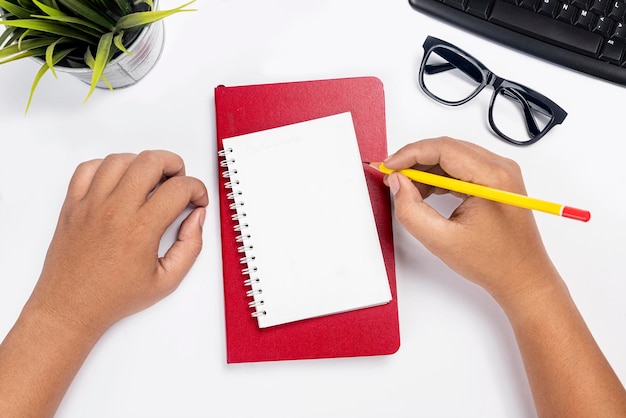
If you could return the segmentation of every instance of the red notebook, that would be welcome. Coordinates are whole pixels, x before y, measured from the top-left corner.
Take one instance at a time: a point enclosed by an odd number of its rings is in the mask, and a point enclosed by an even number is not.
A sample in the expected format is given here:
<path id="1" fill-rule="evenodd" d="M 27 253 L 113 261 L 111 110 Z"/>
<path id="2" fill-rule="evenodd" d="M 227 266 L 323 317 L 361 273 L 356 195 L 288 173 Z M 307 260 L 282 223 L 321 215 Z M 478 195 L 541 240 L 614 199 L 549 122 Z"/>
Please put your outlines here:
<path id="1" fill-rule="evenodd" d="M 391 208 L 388 189 L 382 182 L 382 176 L 372 170 L 365 169 L 367 184 L 393 300 L 387 304 L 309 319 L 261 329 L 256 319 L 252 317 L 242 271 L 236 238 L 237 233 L 233 229 L 237 221 L 233 219 L 224 178 L 220 166 L 219 188 L 225 311 L 227 363 L 381 355 L 396 353 L 400 344 L 394 254 L 391 221 Z M 351 78 L 230 87 L 218 86 L 215 90 L 217 148 L 222 150 L 222 139 L 347 112 L 351 112 L 362 161 L 381 161 L 387 154 L 384 94 L 382 83 L 375 77 Z"/>

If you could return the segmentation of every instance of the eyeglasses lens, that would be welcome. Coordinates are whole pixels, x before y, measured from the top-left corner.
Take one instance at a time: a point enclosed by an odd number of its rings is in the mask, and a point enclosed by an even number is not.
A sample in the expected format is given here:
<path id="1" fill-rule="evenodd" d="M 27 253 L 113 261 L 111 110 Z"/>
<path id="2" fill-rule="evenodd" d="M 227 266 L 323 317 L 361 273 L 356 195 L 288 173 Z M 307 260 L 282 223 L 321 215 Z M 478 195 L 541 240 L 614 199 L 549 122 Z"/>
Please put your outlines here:
<path id="1" fill-rule="evenodd" d="M 449 104 L 460 104 L 470 97 L 480 88 L 483 81 L 483 77 L 481 72 L 474 64 L 455 52 L 449 49 L 441 47 L 437 47 L 429 52 L 423 67 L 422 76 L 424 87 L 434 96 L 439 100 Z"/>
<path id="2" fill-rule="evenodd" d="M 553 118 L 551 112 L 539 103 L 532 97 L 516 89 L 504 88 L 499 90 L 494 96 L 490 112 L 492 121 L 495 129 L 499 131 L 503 135 L 515 141 L 523 143 L 531 141 L 547 129 Z"/>

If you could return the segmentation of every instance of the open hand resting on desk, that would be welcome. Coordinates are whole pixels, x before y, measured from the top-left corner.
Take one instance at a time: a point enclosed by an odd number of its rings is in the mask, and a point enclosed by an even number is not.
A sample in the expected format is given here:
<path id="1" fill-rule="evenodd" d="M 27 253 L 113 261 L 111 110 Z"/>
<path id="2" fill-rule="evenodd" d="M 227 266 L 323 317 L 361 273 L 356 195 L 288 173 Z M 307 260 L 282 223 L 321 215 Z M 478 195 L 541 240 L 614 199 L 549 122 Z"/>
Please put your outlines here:
<path id="1" fill-rule="evenodd" d="M 199 254 L 202 244 L 201 234 L 208 197 L 204 183 L 186 175 L 183 160 L 175 154 L 164 151 L 149 151 L 138 154 L 118 154 L 80 164 L 72 177 L 54 236 L 49 249 L 39 281 L 15 325 L 0 347 L 0 417 L 46 417 L 54 414 L 71 381 L 91 349 L 104 332 L 117 321 L 153 304 L 175 290 Z M 164 231 L 190 203 L 197 206 L 181 225 L 177 240 L 162 258 L 158 257 L 159 244 Z"/>
<path id="2" fill-rule="evenodd" d="M 523 359 L 539 417 L 626 417 L 626 392 L 594 340 L 562 280 L 546 252 L 531 211 L 474 197 L 466 197 L 448 220 L 422 200 L 433 193 L 446 193 L 422 184 L 415 184 L 401 174 L 393 173 L 384 179 L 394 196 L 395 215 L 404 228 L 456 272 L 484 288 L 501 306 L 513 327 Z M 474 144 L 448 138 L 424 140 L 407 145 L 385 160 L 385 165 L 392 170 L 414 168 L 525 195 L 525 188 L 519 166 L 513 161 L 496 155 Z"/>

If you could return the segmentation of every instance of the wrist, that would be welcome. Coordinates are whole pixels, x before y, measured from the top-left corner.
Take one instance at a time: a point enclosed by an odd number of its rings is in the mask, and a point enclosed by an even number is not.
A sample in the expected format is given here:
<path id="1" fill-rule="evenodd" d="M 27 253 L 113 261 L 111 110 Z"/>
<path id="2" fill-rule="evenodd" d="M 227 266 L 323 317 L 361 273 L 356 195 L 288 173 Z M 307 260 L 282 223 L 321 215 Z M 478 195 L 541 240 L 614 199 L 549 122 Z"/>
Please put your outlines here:
<path id="1" fill-rule="evenodd" d="M 505 293 L 494 295 L 494 298 L 501 307 L 513 325 L 517 322 L 523 322 L 528 319 L 541 316 L 552 310 L 555 305 L 564 301 L 572 301 L 566 285 L 558 273 L 555 271 L 548 271 L 530 276 L 526 276 L 521 279 L 522 284 L 518 288 Z"/>
<path id="2" fill-rule="evenodd" d="M 51 311 L 31 297 L 23 309 L 16 323 L 0 346 L 0 416 L 52 416 L 77 372 L 101 334 L 55 312 Z"/>
<path id="3" fill-rule="evenodd" d="M 58 308 L 50 305 L 44 301 L 40 301 L 34 296 L 32 296 L 25 305 L 20 316 L 20 320 L 27 321 L 31 326 L 39 328 L 42 335 L 46 335 L 52 338 L 63 339 L 80 345 L 93 346 L 104 333 L 107 327 L 99 327 L 82 320 L 78 315 L 73 315 L 62 308 Z"/>

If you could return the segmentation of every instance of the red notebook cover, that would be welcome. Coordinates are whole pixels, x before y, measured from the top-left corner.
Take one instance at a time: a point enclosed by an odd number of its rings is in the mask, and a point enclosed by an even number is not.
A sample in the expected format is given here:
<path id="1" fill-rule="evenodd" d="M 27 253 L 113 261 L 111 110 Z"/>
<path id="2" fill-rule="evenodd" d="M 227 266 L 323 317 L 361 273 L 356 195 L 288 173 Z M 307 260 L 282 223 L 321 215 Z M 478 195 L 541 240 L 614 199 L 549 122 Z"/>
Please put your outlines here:
<path id="1" fill-rule="evenodd" d="M 396 282 L 389 192 L 382 182 L 382 175 L 364 167 L 393 300 L 387 304 L 260 329 L 248 306 L 248 298 L 237 250 L 236 234 L 225 186 L 226 179 L 219 175 L 219 187 L 223 270 L 227 356 L 228 363 L 381 355 L 396 353 L 400 344 Z M 219 85 L 215 90 L 217 148 L 222 150 L 222 139 L 346 112 L 351 112 L 362 161 L 380 161 L 387 155 L 386 128 L 383 84 L 375 77 L 350 78 L 228 87 Z"/>

